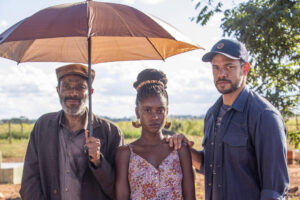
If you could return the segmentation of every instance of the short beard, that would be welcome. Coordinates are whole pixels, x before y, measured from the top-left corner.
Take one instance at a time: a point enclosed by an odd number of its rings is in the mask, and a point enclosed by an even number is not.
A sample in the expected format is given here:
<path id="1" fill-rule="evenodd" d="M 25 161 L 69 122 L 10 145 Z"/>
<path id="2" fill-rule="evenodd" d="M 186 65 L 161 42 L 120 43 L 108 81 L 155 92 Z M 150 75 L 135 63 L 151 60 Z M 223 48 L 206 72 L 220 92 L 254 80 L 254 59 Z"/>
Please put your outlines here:
<path id="1" fill-rule="evenodd" d="M 234 83 L 232 83 L 232 81 L 225 79 L 219 79 L 216 83 L 215 81 L 215 85 L 218 91 L 222 94 L 228 94 L 232 93 L 241 87 L 243 81 L 242 77 L 240 80 Z M 229 89 L 223 90 L 218 88 L 217 83 L 219 81 L 226 81 L 230 83 L 231 87 Z"/>
<path id="2" fill-rule="evenodd" d="M 69 107 L 66 106 L 65 101 L 66 97 L 62 98 L 64 97 L 59 96 L 61 107 L 62 105 L 62 108 L 66 114 L 73 116 L 78 116 L 85 112 L 86 108 L 85 104 L 87 100 L 87 97 L 84 98 L 80 100 L 80 106 L 78 108 L 74 107 L 69 108 Z M 71 98 L 69 97 L 68 97 L 66 98 Z"/>

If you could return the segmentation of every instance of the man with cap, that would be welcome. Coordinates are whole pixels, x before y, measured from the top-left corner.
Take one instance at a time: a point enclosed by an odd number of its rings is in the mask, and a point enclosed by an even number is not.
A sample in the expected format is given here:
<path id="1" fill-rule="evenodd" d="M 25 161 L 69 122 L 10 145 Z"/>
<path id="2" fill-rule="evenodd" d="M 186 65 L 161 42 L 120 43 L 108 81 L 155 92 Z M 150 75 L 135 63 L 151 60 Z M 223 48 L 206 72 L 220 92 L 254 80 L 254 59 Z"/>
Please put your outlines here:
<path id="1" fill-rule="evenodd" d="M 200 151 L 191 148 L 193 166 L 205 175 L 205 200 L 262 200 L 285 199 L 289 183 L 289 178 L 286 159 L 286 129 L 282 118 L 278 110 L 272 106 L 269 102 L 258 94 L 251 90 L 246 85 L 246 80 L 250 65 L 248 61 L 248 54 L 244 45 L 238 41 L 226 39 L 222 39 L 214 45 L 210 52 L 206 53 L 202 59 L 205 62 L 211 62 L 214 81 L 216 88 L 222 95 L 210 109 L 206 113 L 204 124 L 204 136 L 202 144 L 204 150 Z M 184 141 L 192 148 L 193 142 L 189 140 L 182 134 L 168 138 L 171 147 L 174 145 L 176 149 L 181 147 L 181 142 Z"/>
<path id="2" fill-rule="evenodd" d="M 41 200 L 45 199 L 58 200 L 102 199 L 100 200 L 114 199 L 114 182 L 115 178 L 114 169 L 114 159 L 117 148 L 124 143 L 121 132 L 118 127 L 106 120 L 93 115 L 93 137 L 88 137 L 88 132 L 86 131 L 88 124 L 88 111 L 85 105 L 88 97 L 88 68 L 80 64 L 71 64 L 60 67 L 56 71 L 58 82 L 57 91 L 62 108 L 60 112 L 49 113 L 42 116 L 38 119 L 31 134 L 25 158 L 23 175 L 20 192 L 22 199 L 27 200 Z M 94 78 L 96 72 L 92 71 L 92 81 Z"/>

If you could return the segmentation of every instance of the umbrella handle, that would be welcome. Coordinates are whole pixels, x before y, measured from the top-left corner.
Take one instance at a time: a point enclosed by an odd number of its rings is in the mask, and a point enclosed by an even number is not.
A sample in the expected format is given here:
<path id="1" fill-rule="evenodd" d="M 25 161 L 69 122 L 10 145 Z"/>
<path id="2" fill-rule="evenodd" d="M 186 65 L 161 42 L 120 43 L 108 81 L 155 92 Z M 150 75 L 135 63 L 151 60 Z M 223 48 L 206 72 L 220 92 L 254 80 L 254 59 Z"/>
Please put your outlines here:
<path id="1" fill-rule="evenodd" d="M 92 84 L 91 67 L 91 39 L 92 38 L 88 37 L 88 85 L 89 101 L 89 106 L 88 121 L 88 125 L 89 133 L 88 131 L 89 137 L 92 137 L 93 135 L 93 127 L 92 110 L 92 95 L 91 97 L 92 91 Z"/>

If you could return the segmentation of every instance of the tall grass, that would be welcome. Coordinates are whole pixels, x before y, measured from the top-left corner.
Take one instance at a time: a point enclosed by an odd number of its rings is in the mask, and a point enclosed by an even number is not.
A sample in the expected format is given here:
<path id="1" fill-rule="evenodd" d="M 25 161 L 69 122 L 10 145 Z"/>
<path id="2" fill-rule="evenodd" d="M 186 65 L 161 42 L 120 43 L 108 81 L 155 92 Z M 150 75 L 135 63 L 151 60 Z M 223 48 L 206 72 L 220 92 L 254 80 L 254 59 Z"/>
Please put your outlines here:
<path id="1" fill-rule="evenodd" d="M 28 139 L 33 128 L 34 124 L 29 124 L 23 123 L 22 125 L 20 124 L 12 124 L 10 125 L 11 129 L 12 138 L 17 139 Z M 3 123 L 5 124 L 0 124 L 0 139 L 8 139 L 9 137 L 9 124 L 7 123 Z"/>
<path id="2" fill-rule="evenodd" d="M 6 123 L 4 124 L 0 124 L 0 149 L 4 158 L 15 157 L 24 157 L 25 153 L 30 134 L 33 128 L 34 124 L 23 124 L 23 133 L 20 124 L 11 124 L 12 140 L 12 144 L 9 144 L 8 138 L 9 138 L 8 128 L 8 124 Z M 201 149 L 201 143 L 203 136 L 203 132 L 204 120 L 194 119 L 171 119 L 171 126 L 170 131 L 178 133 L 183 133 L 191 140 L 195 142 L 194 148 Z M 129 143 L 133 141 L 140 136 L 141 129 L 134 128 L 130 122 L 125 121 L 114 123 L 122 130 L 125 140 L 125 144 Z M 299 130 L 297 131 L 295 126 L 290 126 L 296 124 L 296 119 L 294 118 L 289 121 L 286 124 L 289 131 L 288 136 L 289 146 L 293 145 L 295 149 L 296 148 L 300 149 L 300 134 Z"/>
<path id="3" fill-rule="evenodd" d="M 198 120 L 194 119 L 188 120 L 189 119 L 184 120 L 178 119 L 172 119 L 171 122 L 172 124 L 170 130 L 174 132 L 181 133 L 183 133 L 187 135 L 198 136 L 203 136 L 203 120 Z M 12 138 L 15 139 L 29 139 L 31 131 L 32 131 L 34 124 L 25 124 L 24 122 L 23 127 L 23 131 L 21 131 L 22 129 L 20 124 L 11 124 L 11 128 Z M 141 128 L 137 128 L 139 129 L 133 127 L 131 122 L 125 121 L 115 123 L 122 131 L 125 139 L 137 138 L 139 137 L 141 132 Z M 5 124 L 0 124 L 0 139 L 8 139 L 9 137 L 9 126 L 6 122 Z"/>

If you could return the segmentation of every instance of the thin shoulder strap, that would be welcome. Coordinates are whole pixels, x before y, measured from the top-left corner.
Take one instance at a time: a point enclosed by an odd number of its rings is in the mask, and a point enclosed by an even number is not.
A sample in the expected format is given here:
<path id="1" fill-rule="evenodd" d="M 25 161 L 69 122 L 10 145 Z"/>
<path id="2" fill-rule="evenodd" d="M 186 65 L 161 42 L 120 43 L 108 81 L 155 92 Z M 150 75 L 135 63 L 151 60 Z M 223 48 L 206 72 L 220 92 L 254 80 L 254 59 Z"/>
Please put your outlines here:
<path id="1" fill-rule="evenodd" d="M 131 154 L 133 152 L 133 148 L 132 144 L 128 144 L 128 146 L 130 150 Z"/>

